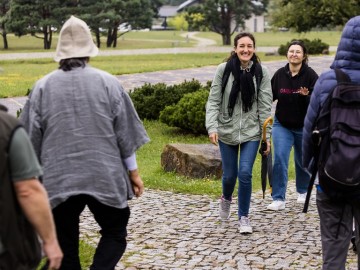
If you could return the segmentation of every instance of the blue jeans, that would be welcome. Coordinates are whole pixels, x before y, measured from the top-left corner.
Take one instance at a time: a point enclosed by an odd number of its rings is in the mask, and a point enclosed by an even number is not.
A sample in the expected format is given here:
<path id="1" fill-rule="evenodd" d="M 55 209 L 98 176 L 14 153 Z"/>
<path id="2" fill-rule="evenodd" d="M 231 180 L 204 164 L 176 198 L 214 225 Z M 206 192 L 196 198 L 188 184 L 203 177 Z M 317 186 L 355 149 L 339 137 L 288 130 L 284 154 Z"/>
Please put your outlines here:
<path id="1" fill-rule="evenodd" d="M 245 142 L 239 145 L 229 145 L 219 141 L 219 145 L 222 159 L 222 167 L 223 171 L 222 182 L 223 195 L 226 200 L 231 200 L 236 183 L 236 179 L 239 178 L 238 195 L 238 214 L 239 218 L 242 216 L 248 216 L 252 189 L 252 171 L 259 146 L 259 141 L 251 141 Z M 238 158 L 240 153 L 240 159 Z"/>
<path id="2" fill-rule="evenodd" d="M 273 200 L 278 200 L 285 201 L 288 178 L 288 169 L 290 152 L 292 147 L 294 147 L 294 156 L 296 179 L 296 189 L 298 193 L 306 193 L 310 179 L 310 174 L 302 165 L 302 128 L 298 129 L 288 129 L 281 125 L 279 121 L 275 117 L 275 120 L 272 129 L 272 138 L 274 149 L 274 159 L 272 185 L 272 196 Z"/>

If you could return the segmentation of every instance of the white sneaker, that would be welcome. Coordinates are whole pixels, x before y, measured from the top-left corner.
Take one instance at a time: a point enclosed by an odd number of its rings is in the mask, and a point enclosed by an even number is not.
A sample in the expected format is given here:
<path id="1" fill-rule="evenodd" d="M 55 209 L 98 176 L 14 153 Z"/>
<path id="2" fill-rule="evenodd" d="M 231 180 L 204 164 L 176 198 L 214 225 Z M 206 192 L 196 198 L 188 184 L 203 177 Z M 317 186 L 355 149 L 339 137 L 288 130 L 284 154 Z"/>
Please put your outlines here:
<path id="1" fill-rule="evenodd" d="M 229 218 L 230 216 L 230 209 L 231 201 L 226 199 L 222 197 L 220 198 L 219 207 L 219 215 L 221 219 L 225 220 Z"/>
<path id="2" fill-rule="evenodd" d="M 267 209 L 270 210 L 276 211 L 285 209 L 285 201 L 276 200 L 271 203 L 271 204 L 267 206 Z"/>
<path id="3" fill-rule="evenodd" d="M 239 228 L 240 234 L 252 234 L 253 231 L 251 225 L 250 226 L 250 221 L 248 217 L 244 216 L 242 216 L 239 221 Z"/>
<path id="4" fill-rule="evenodd" d="M 304 204 L 306 199 L 307 193 L 303 193 L 303 194 L 298 193 L 297 203 L 302 204 Z"/>

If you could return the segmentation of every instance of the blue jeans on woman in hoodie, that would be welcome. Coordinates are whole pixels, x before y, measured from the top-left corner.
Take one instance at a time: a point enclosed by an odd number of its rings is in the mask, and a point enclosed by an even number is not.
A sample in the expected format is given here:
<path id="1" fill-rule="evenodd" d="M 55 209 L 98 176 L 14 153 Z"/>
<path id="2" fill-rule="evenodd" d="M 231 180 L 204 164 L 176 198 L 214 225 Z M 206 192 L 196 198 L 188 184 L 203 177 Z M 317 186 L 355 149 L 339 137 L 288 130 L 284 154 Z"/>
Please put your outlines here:
<path id="1" fill-rule="evenodd" d="M 272 129 L 272 138 L 274 150 L 274 159 L 272 181 L 272 197 L 274 201 L 285 201 L 288 178 L 288 170 L 291 148 L 294 147 L 294 156 L 296 180 L 296 189 L 299 194 L 303 194 L 307 192 L 308 185 L 310 180 L 310 174 L 302 165 L 302 128 L 290 129 L 283 126 L 275 117 Z"/>

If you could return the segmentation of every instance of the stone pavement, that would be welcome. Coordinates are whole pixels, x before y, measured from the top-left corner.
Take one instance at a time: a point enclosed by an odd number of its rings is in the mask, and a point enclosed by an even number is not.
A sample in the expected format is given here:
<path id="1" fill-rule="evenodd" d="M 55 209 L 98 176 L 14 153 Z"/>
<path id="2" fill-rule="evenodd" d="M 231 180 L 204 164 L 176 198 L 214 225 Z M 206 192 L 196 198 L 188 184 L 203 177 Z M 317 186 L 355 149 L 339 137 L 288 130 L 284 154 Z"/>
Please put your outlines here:
<path id="1" fill-rule="evenodd" d="M 286 210 L 279 212 L 266 211 L 266 207 L 272 200 L 268 193 L 263 201 L 261 193 L 254 193 L 251 201 L 250 217 L 253 227 L 254 233 L 250 235 L 239 235 L 237 221 L 237 205 L 236 200 L 232 205 L 232 214 L 228 222 L 221 222 L 218 218 L 218 203 L 216 199 L 206 196 L 176 194 L 169 192 L 153 190 L 147 190 L 142 197 L 129 201 L 132 212 L 128 228 L 128 247 L 116 270 L 155 269 L 238 269 L 242 270 L 251 269 L 321 269 L 321 248 L 319 232 L 319 221 L 317 215 L 315 202 L 313 195 L 307 215 L 301 212 L 302 207 L 296 204 L 296 195 L 294 191 L 294 182 L 289 182 L 288 189 Z M 147 83 L 163 82 L 169 84 L 174 84 L 194 78 L 202 82 L 212 80 L 216 66 L 208 67 L 117 76 L 125 88 L 129 90 Z M 98 227 L 90 214 L 86 209 L 81 219 L 81 233 L 84 240 L 95 245 L 99 238 Z M 319 74 L 329 68 L 333 59 L 331 55 L 320 57 L 310 57 L 310 64 Z M 8 106 L 13 114 L 24 104 L 26 97 L 1 99 L 0 102 Z M 263 62 L 269 69 L 271 74 L 286 63 L 286 61 Z M 347 268 L 353 270 L 357 269 L 356 257 L 350 249 Z M 254 181 L 260 176 L 254 175 Z"/>

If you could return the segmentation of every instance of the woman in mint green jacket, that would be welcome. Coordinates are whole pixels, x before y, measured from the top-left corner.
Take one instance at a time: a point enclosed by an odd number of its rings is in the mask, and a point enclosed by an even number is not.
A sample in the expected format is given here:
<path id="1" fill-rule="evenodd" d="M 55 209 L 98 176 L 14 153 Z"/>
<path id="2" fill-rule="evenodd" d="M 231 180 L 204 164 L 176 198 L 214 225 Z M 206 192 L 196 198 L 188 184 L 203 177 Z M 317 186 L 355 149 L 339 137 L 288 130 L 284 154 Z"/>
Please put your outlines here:
<path id="1" fill-rule="evenodd" d="M 255 39 L 252 34 L 244 32 L 237 35 L 234 39 L 234 50 L 227 61 L 218 66 L 212 84 L 206 108 L 206 126 L 211 144 L 219 144 L 222 160 L 223 175 L 222 180 L 222 187 L 223 193 L 220 200 L 219 213 L 221 219 L 228 219 L 230 215 L 230 206 L 237 178 L 239 179 L 238 198 L 238 207 L 239 229 L 241 234 L 252 233 L 252 228 L 248 217 L 252 188 L 252 170 L 258 150 L 262 131 L 262 126 L 267 118 L 271 116 L 272 100 L 272 94 L 269 71 L 266 67 L 260 65 L 259 60 L 255 53 Z M 223 92 L 222 87 L 223 76 L 225 69 L 232 71 Z M 262 75 L 260 85 L 257 87 L 255 73 L 256 67 L 260 68 Z M 270 126 L 267 130 L 267 146 L 266 154 L 270 153 Z"/>

